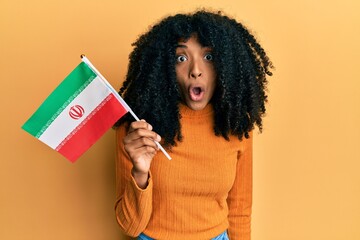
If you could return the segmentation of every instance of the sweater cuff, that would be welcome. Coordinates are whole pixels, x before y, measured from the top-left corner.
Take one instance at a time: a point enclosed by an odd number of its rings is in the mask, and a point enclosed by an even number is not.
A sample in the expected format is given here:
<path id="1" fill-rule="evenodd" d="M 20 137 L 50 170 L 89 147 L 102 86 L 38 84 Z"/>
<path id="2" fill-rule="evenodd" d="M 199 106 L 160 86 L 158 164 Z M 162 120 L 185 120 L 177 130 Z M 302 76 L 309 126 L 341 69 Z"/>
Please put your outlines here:
<path id="1" fill-rule="evenodd" d="M 125 234 L 134 237 L 138 236 L 146 227 L 149 221 L 152 211 L 152 194 L 153 186 L 152 179 L 150 173 L 147 186 L 144 190 L 138 187 L 135 180 L 132 176 L 125 189 L 125 193 L 121 202 L 121 206 L 118 207 L 117 212 L 117 219 L 120 226 L 123 230 Z"/>
<path id="2" fill-rule="evenodd" d="M 145 189 L 140 188 L 137 184 L 135 178 L 131 175 L 130 174 L 131 182 L 130 180 L 132 188 L 135 189 L 140 192 L 149 192 L 152 187 L 153 183 L 152 185 L 152 175 L 150 170 L 149 172 L 149 176 L 147 181 L 147 185 Z"/>

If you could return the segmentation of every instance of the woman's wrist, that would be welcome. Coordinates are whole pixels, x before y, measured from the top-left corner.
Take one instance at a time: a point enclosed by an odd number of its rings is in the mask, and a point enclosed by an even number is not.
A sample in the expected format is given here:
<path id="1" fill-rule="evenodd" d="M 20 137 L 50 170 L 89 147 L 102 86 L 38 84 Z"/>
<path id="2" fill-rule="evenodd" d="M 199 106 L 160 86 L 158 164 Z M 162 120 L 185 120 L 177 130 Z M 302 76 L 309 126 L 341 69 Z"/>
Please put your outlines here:
<path id="1" fill-rule="evenodd" d="M 131 171 L 131 173 L 133 177 L 134 178 L 136 183 L 139 188 L 144 189 L 147 187 L 148 183 L 149 176 L 149 172 L 146 173 L 142 172 L 138 172 L 133 168 Z"/>

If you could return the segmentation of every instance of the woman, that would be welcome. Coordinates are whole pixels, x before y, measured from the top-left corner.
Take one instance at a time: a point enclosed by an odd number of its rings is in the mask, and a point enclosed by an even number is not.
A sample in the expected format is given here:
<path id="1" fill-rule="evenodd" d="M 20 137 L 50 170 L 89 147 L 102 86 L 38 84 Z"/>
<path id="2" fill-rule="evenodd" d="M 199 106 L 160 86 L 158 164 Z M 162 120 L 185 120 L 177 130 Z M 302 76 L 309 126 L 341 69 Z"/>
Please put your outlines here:
<path id="1" fill-rule="evenodd" d="M 125 234 L 140 239 L 188 239 L 250 239 L 252 196 L 252 131 L 256 125 L 262 130 L 262 118 L 265 112 L 266 92 L 266 75 L 271 75 L 270 69 L 272 65 L 265 52 L 253 36 L 243 25 L 224 15 L 205 11 L 200 11 L 190 14 L 179 14 L 165 18 L 144 34 L 133 44 L 135 48 L 131 54 L 127 77 L 119 93 L 139 117 L 146 120 L 136 121 L 129 115 L 116 122 L 117 155 L 116 168 L 117 184 L 117 199 L 115 209 L 118 223 Z M 173 160 L 167 160 L 163 154 L 159 152 L 155 140 L 167 148 Z"/>

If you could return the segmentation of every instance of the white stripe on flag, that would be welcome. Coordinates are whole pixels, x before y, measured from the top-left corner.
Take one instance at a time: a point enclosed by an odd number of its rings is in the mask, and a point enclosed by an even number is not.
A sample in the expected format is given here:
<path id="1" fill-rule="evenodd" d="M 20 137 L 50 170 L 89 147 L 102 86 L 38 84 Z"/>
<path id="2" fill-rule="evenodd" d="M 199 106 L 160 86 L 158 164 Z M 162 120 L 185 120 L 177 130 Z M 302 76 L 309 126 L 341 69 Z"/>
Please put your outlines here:
<path id="1" fill-rule="evenodd" d="M 111 92 L 102 82 L 98 76 L 63 110 L 60 114 L 49 126 L 39 138 L 43 142 L 47 144 L 54 149 L 90 114 Z M 80 105 L 84 109 L 84 113 L 81 118 L 76 120 L 70 117 L 69 112 L 71 107 L 76 105 Z M 58 130 L 61 129 L 61 131 Z"/>

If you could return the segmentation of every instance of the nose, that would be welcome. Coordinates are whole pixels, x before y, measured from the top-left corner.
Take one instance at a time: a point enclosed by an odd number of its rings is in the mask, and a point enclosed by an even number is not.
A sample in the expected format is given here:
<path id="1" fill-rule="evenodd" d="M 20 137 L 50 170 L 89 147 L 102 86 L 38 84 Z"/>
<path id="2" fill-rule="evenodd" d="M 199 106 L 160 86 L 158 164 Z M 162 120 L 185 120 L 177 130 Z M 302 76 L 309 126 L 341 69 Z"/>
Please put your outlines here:
<path id="1" fill-rule="evenodd" d="M 194 61 L 191 66 L 190 69 L 190 77 L 195 79 L 202 76 L 202 71 L 200 65 L 197 61 Z"/>

